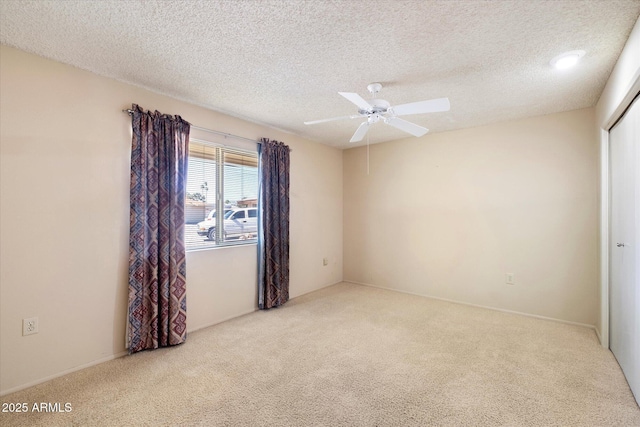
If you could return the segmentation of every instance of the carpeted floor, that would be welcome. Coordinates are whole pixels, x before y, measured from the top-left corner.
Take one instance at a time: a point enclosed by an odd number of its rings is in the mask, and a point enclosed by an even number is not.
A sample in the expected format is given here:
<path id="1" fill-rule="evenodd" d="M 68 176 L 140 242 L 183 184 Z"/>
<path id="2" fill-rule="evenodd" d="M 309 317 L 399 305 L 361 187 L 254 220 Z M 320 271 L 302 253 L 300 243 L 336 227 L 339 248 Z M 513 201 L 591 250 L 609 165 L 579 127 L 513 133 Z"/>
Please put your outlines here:
<path id="1" fill-rule="evenodd" d="M 1 398 L 1 402 L 54 402 L 71 404 L 71 412 L 57 413 L 0 414 L 0 424 L 4 426 L 443 426 L 640 426 L 640 411 L 612 354 L 601 347 L 591 329 L 423 298 L 390 291 L 343 283 L 298 298 L 277 309 L 254 313 L 190 334 L 186 343 L 178 347 L 140 353 L 95 366 Z"/>

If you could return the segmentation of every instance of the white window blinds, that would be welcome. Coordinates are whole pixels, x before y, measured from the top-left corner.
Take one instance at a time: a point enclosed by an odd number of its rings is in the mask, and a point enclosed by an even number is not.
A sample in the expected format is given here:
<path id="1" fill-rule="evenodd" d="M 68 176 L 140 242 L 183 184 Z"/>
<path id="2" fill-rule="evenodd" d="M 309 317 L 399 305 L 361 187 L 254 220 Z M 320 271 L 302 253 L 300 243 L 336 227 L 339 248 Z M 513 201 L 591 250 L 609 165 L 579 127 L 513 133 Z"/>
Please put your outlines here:
<path id="1" fill-rule="evenodd" d="M 185 203 L 185 241 L 187 250 L 205 248 L 225 244 L 241 244 L 255 241 L 257 234 L 258 161 L 256 152 L 247 151 L 211 145 L 191 139 L 190 143 L 187 188 L 187 195 Z"/>

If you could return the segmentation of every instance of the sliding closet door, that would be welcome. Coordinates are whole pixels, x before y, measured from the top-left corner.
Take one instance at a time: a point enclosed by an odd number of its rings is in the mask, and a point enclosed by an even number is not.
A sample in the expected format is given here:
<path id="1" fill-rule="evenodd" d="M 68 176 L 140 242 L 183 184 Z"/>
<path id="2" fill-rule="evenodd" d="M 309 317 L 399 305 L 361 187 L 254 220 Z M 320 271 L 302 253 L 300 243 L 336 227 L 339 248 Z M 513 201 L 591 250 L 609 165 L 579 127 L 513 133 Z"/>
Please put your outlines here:
<path id="1" fill-rule="evenodd" d="M 610 253 L 610 347 L 624 373 L 637 401 L 640 402 L 640 253 L 638 246 L 640 238 L 640 102 L 637 97 L 634 102 L 610 132 L 611 210 L 610 234 L 611 238 Z"/>

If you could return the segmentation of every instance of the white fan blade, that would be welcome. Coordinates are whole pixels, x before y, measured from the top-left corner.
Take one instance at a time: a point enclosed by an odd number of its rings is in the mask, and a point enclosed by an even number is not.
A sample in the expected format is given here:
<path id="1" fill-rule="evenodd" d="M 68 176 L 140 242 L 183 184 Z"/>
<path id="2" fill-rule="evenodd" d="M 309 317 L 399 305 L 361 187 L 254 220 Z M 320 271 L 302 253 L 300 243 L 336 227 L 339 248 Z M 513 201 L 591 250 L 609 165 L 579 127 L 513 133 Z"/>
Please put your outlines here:
<path id="1" fill-rule="evenodd" d="M 409 133 L 417 137 L 422 136 L 428 132 L 428 129 L 423 127 L 399 118 L 395 117 L 391 117 L 384 120 L 386 124 L 390 125 L 405 132 Z"/>
<path id="2" fill-rule="evenodd" d="M 312 121 L 307 121 L 303 123 L 306 125 L 310 125 L 340 120 L 347 119 L 352 119 L 362 117 L 361 115 L 352 115 L 350 116 L 346 116 L 324 119 Z"/>
<path id="3" fill-rule="evenodd" d="M 398 105 L 390 108 L 394 115 L 398 116 L 414 114 L 449 111 L 450 105 L 448 98 L 439 98 L 430 100 L 417 102 Z"/>
<path id="4" fill-rule="evenodd" d="M 362 122 L 350 140 L 350 142 L 357 142 L 362 140 L 367 132 L 370 125 L 368 121 Z"/>
<path id="5" fill-rule="evenodd" d="M 365 100 L 359 95 L 356 93 L 337 92 L 339 93 L 339 94 L 356 105 L 360 108 L 360 110 L 370 111 L 372 110 L 372 106 Z"/>

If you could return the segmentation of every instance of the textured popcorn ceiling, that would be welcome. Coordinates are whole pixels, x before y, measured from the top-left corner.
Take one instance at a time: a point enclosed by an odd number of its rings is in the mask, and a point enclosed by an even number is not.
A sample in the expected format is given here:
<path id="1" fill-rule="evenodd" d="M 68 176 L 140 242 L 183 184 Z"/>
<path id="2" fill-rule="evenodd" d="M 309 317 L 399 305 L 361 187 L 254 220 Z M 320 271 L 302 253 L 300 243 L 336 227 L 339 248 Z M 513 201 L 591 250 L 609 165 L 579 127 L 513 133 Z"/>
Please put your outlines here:
<path id="1" fill-rule="evenodd" d="M 277 128 L 329 145 L 346 148 L 361 119 L 306 126 L 303 121 L 355 114 L 357 108 L 336 92 L 356 92 L 368 100 L 367 83 L 380 82 L 385 86 L 379 96 L 393 105 L 447 96 L 451 100 L 450 112 L 408 116 L 404 118 L 436 132 L 475 126 L 493 122 L 594 106 L 640 12 L 640 0 L 570 1 L 561 0 L 483 1 L 307 0 L 181 1 L 175 0 L 101 1 L 79 0 L 0 0 L 0 42 L 52 59 L 232 115 Z M 552 70 L 548 62 L 561 52 L 578 49 L 587 51 L 578 67 L 565 71 Z M 404 138 L 410 136 L 380 122 L 369 129 L 370 143 Z M 193 123 L 214 129 L 215 124 Z"/>

